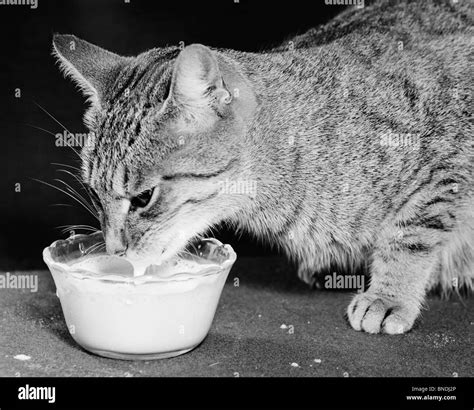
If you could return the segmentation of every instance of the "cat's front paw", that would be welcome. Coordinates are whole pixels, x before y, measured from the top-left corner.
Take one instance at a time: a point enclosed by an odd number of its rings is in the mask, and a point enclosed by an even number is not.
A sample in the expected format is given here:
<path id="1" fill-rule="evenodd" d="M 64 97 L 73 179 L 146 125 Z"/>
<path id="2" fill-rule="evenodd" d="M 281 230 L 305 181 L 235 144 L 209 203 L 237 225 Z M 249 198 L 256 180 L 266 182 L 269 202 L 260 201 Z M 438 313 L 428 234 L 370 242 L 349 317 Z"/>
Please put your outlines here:
<path id="1" fill-rule="evenodd" d="M 369 291 L 356 295 L 348 306 L 347 313 L 348 318 L 351 325 L 355 330 L 373 333 L 401 334 L 410 330 L 419 314 L 420 310 L 417 305 L 406 303 L 399 300 L 393 300 L 379 294 Z"/>

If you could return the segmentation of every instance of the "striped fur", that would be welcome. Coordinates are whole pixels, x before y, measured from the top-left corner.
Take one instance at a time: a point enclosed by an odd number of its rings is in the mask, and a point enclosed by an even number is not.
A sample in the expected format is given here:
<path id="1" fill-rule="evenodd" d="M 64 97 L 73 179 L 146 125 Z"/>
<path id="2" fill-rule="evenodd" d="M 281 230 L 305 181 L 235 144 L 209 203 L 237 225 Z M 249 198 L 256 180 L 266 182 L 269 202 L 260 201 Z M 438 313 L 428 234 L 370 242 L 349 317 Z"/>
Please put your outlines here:
<path id="1" fill-rule="evenodd" d="M 191 46 L 182 51 L 177 48 L 154 49 L 128 60 L 117 60 L 106 91 L 99 92 L 80 68 L 90 66 L 88 53 L 65 57 L 61 46 L 75 36 L 58 36 L 55 41 L 58 58 L 71 76 L 101 103 L 92 105 L 87 116 L 96 139 L 83 150 L 83 179 L 98 193 L 102 206 L 102 224 L 109 250 L 138 258 L 169 258 L 210 227 L 225 222 L 276 244 L 299 264 L 299 277 L 312 285 L 316 274 L 334 266 L 349 272 L 362 266 L 369 267 L 372 282 L 366 292 L 356 295 L 347 310 L 350 323 L 357 330 L 395 334 L 409 331 L 419 314 L 427 290 L 440 285 L 445 293 L 473 287 L 474 253 L 474 158 L 472 108 L 473 75 L 472 6 L 465 2 L 455 4 L 439 1 L 418 2 L 380 1 L 363 9 L 348 10 L 324 27 L 316 28 L 271 51 L 256 54 Z M 256 195 L 222 189 L 224 181 L 253 181 L 257 187 Z M 131 198 L 155 186 L 152 203 L 142 210 L 126 205 Z"/>

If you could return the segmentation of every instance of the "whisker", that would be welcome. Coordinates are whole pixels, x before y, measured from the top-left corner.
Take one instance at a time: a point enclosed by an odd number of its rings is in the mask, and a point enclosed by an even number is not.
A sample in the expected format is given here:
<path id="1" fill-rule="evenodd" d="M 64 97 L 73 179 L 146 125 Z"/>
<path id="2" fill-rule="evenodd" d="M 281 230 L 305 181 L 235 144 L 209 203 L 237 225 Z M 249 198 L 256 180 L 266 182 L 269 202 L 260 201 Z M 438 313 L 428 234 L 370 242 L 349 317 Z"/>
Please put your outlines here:
<path id="1" fill-rule="evenodd" d="M 98 217 L 91 209 L 87 207 L 81 202 L 73 195 L 57 186 L 35 178 L 31 178 L 31 179 L 55 189 L 65 194 L 73 199 L 80 204 L 96 219 L 100 222 Z"/>
<path id="2" fill-rule="evenodd" d="M 33 128 L 40 130 L 54 136 L 55 136 L 57 135 L 52 132 L 40 127 L 29 124 L 25 124 L 25 125 L 30 127 Z"/>
<path id="3" fill-rule="evenodd" d="M 98 232 L 101 230 L 97 228 L 89 225 L 63 225 L 61 226 L 56 227 L 59 228 L 57 229 L 62 228 L 61 233 L 65 233 L 71 231 L 71 230 L 75 231 L 79 230 L 88 231 L 93 233 Z"/>
<path id="4" fill-rule="evenodd" d="M 51 114 L 48 111 L 35 101 L 33 99 L 33 103 L 49 116 L 51 118 L 65 130 L 69 133 L 71 132 L 60 122 Z"/>
<path id="5" fill-rule="evenodd" d="M 95 250 L 101 245 L 103 244 L 101 243 L 95 243 L 93 244 L 86 249 L 84 253 L 87 254 L 91 253 Z"/>
<path id="6" fill-rule="evenodd" d="M 67 183 L 64 181 L 60 179 L 57 178 L 53 180 L 61 183 L 66 186 L 66 188 L 72 195 L 76 197 L 76 198 L 85 208 L 89 210 L 89 212 L 94 213 L 94 210 L 90 205 L 85 198 Z M 96 212 L 98 210 L 96 209 L 95 209 Z"/>
<path id="7" fill-rule="evenodd" d="M 82 170 L 78 167 L 77 167 L 67 164 L 53 162 L 49 164 L 53 165 L 62 166 L 64 166 L 65 167 L 74 169 L 78 171 L 79 172 Z"/>
<path id="8" fill-rule="evenodd" d="M 25 124 L 25 125 L 42 131 L 54 136 L 56 136 L 56 134 L 43 128 L 29 124 Z M 65 145 L 68 147 L 73 150 L 76 155 L 80 158 L 80 154 L 74 147 L 70 145 Z"/>
<path id="9" fill-rule="evenodd" d="M 84 224 L 72 224 L 70 225 L 62 225 L 57 227 L 60 228 L 69 228 L 74 227 L 79 229 L 86 228 L 94 229 L 99 230 L 99 229 L 93 226 Z"/>
<path id="10" fill-rule="evenodd" d="M 82 180 L 76 175 L 72 173 L 69 171 L 63 169 L 58 169 L 57 171 L 59 172 L 63 172 L 71 176 L 78 182 L 79 182 L 82 187 L 86 192 L 88 196 L 90 201 L 88 203 L 89 205 L 93 205 L 92 206 L 97 213 L 98 213 L 98 209 L 93 200 L 91 196 L 89 191 L 86 187 Z"/>
<path id="11" fill-rule="evenodd" d="M 65 126 L 44 108 L 39 104 L 35 101 L 33 99 L 33 103 L 38 107 L 44 112 L 58 124 L 69 134 L 72 134 Z M 66 145 L 70 148 L 76 153 L 76 155 L 80 157 L 80 155 L 78 151 L 73 147 L 70 145 Z M 45 131 L 47 130 L 42 130 Z"/>
<path id="12" fill-rule="evenodd" d="M 92 245 L 87 249 L 86 249 L 84 253 L 87 254 L 89 254 L 95 251 L 99 251 L 102 250 L 105 245 L 105 243 L 97 243 Z"/>
<path id="13" fill-rule="evenodd" d="M 199 252 L 198 249 L 197 249 L 192 241 L 194 240 L 191 240 L 187 245 L 187 246 L 191 245 L 191 246 L 194 251 L 196 256 Z"/>

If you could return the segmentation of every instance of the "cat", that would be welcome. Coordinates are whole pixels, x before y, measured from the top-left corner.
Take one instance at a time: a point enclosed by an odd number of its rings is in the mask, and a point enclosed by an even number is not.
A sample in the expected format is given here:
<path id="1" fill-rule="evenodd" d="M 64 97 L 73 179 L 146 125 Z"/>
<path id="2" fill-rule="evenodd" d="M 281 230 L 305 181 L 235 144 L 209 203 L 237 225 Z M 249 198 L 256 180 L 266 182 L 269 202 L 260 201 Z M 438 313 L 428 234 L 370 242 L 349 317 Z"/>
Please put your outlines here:
<path id="1" fill-rule="evenodd" d="M 327 24 L 300 35 L 271 50 L 255 53 L 210 48 L 199 44 L 151 49 L 135 57 L 122 57 L 71 35 L 53 35 L 53 52 L 63 72 L 74 80 L 91 103 L 84 120 L 91 131 L 91 141 L 82 148 L 82 177 L 95 201 L 108 252 L 146 260 L 152 254 L 166 261 L 209 228 L 224 222 L 276 244 L 298 265 L 298 276 L 312 286 L 318 273 L 333 264 L 349 272 L 367 263 L 371 277 L 369 289 L 354 296 L 346 314 L 353 329 L 370 333 L 402 334 L 413 327 L 429 290 L 439 285 L 445 292 L 474 288 L 474 153 L 472 111 L 473 6 L 467 2 L 452 3 L 440 1 L 379 1 L 363 8 L 349 8 Z M 256 187 L 256 191 L 221 189 L 233 181 L 246 181 Z"/>

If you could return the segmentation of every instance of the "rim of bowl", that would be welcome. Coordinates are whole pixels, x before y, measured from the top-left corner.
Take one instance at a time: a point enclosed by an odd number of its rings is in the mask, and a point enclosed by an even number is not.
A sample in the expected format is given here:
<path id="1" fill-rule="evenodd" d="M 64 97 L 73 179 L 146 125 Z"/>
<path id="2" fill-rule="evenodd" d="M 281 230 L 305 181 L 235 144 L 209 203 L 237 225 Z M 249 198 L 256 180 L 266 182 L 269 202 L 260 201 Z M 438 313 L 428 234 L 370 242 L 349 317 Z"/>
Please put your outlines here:
<path id="1" fill-rule="evenodd" d="M 137 285 L 144 284 L 160 283 L 181 282 L 191 280 L 197 280 L 215 275 L 216 276 L 230 269 L 238 256 L 229 244 L 224 244 L 214 238 L 206 238 L 202 240 L 212 242 L 218 246 L 222 246 L 228 253 L 228 258 L 219 264 L 215 263 L 212 266 L 204 265 L 202 270 L 192 273 L 180 272 L 168 277 L 161 277 L 154 275 L 127 276 L 118 274 L 97 274 L 80 269 L 76 270 L 66 263 L 58 262 L 52 257 L 50 249 L 60 243 L 67 242 L 69 238 L 65 239 L 57 239 L 48 246 L 44 248 L 42 253 L 43 259 L 50 271 L 55 270 L 81 280 L 91 280 L 101 282 Z M 86 237 L 98 234 L 96 233 L 90 234 L 76 234 L 71 238 Z"/>

